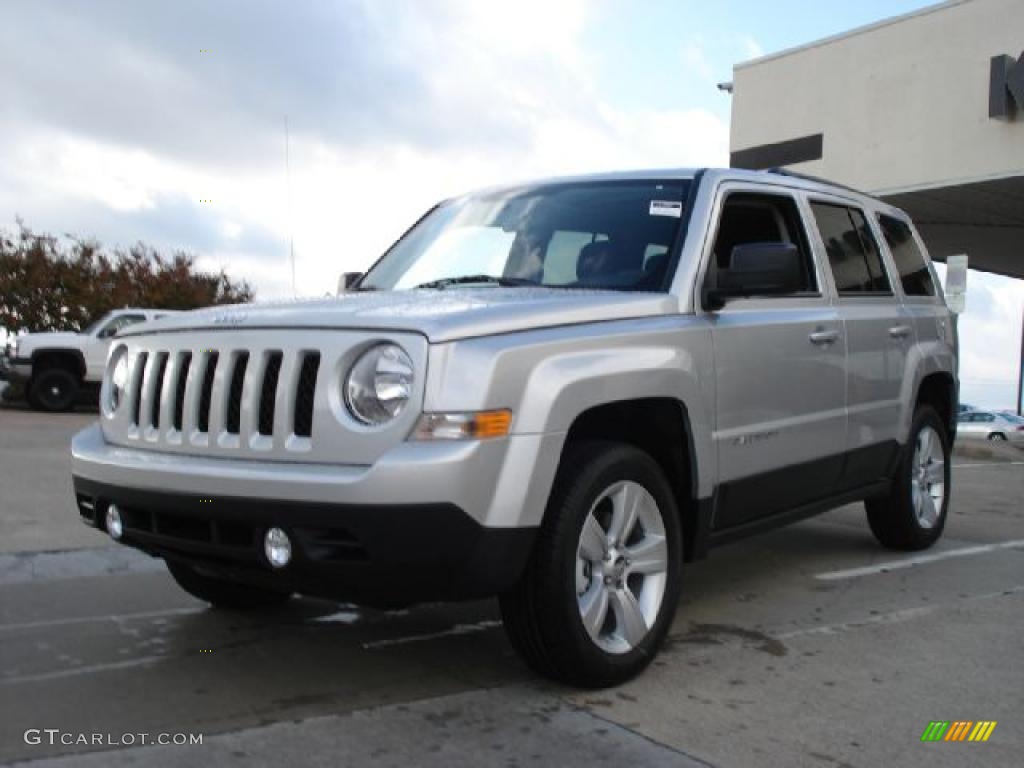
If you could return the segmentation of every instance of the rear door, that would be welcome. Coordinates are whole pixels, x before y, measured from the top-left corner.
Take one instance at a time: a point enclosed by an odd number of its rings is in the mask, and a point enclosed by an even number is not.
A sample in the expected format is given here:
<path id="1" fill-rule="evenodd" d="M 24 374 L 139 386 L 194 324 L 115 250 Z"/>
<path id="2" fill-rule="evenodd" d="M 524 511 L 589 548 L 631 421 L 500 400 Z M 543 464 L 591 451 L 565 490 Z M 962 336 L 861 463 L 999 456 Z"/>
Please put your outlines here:
<path id="1" fill-rule="evenodd" d="M 918 342 L 927 345 L 948 340 L 951 334 L 949 313 L 937 287 L 937 280 L 923 245 L 909 221 L 901 216 L 890 213 L 878 213 L 876 219 L 881 236 L 881 243 L 888 254 L 894 273 L 894 281 L 898 290 L 902 291 L 904 311 L 913 327 Z"/>
<path id="2" fill-rule="evenodd" d="M 734 246 L 755 242 L 785 242 L 797 245 L 806 266 L 803 290 L 787 296 L 731 299 L 722 309 L 709 314 L 715 361 L 716 398 L 714 439 L 719 463 L 719 486 L 714 523 L 715 530 L 733 528 L 831 495 L 839 477 L 845 433 L 845 346 L 839 314 L 832 302 L 808 239 L 799 201 L 794 194 L 759 185 L 731 183 L 723 186 L 716 201 L 717 223 L 709 237 L 710 252 L 705 255 L 704 287 L 714 288 L 718 270 L 727 266 Z"/>
<path id="3" fill-rule="evenodd" d="M 915 338 L 913 324 L 894 289 L 879 248 L 876 235 L 863 208 L 852 201 L 813 195 L 809 201 L 820 245 L 827 257 L 836 292 L 847 341 L 847 400 L 848 418 L 845 447 L 847 453 L 842 482 L 844 488 L 851 489 L 872 484 L 887 476 L 896 453 L 901 411 L 901 394 L 909 350 Z"/>

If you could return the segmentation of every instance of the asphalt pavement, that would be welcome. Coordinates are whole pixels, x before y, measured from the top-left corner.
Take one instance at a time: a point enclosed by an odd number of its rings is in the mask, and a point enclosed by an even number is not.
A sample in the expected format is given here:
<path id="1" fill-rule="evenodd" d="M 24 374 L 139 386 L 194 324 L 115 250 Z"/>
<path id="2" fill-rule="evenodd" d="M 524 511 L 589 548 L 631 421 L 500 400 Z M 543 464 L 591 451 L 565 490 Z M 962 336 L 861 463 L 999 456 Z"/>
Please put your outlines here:
<path id="1" fill-rule="evenodd" d="M 1019 765 L 1024 733 L 1024 454 L 978 446 L 954 460 L 954 497 L 945 536 L 933 550 L 912 555 L 887 552 L 874 543 L 859 504 L 713 552 L 708 560 L 686 567 L 682 602 L 665 649 L 645 675 L 617 689 L 586 693 L 549 684 L 533 676 L 516 658 L 503 634 L 495 602 L 421 606 L 391 613 L 301 598 L 269 613 L 240 615 L 213 611 L 177 589 L 158 561 L 117 546 L 79 523 L 71 496 L 66 445 L 72 433 L 96 417 L 86 413 L 47 415 L 0 408 L 0 762 L 32 761 L 33 766 L 238 765 L 523 766 L 527 765 L 904 766 Z M 921 734 L 932 720 L 998 721 L 987 743 L 920 742 Z M 158 738 L 195 738 L 203 744 L 142 745 Z"/>

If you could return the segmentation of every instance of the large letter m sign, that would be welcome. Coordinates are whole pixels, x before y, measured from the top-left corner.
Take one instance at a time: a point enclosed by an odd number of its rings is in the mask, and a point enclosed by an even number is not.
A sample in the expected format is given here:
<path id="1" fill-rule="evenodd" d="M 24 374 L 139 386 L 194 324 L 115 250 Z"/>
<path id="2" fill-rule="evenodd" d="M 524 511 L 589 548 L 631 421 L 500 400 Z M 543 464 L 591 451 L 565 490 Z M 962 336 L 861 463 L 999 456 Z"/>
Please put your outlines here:
<path id="1" fill-rule="evenodd" d="M 989 117 L 1004 120 L 1012 120 L 1017 110 L 1024 112 L 1024 51 L 1016 61 L 1012 56 L 1006 55 L 995 56 L 991 60 L 989 106 Z"/>

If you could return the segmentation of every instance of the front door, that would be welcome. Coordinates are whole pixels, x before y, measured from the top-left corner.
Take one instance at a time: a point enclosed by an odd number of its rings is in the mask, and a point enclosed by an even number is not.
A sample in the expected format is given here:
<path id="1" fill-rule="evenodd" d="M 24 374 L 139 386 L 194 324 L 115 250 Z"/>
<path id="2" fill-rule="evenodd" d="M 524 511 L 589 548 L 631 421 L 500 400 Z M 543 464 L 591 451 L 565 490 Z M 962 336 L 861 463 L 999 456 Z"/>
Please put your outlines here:
<path id="1" fill-rule="evenodd" d="M 721 194 L 719 222 L 705 280 L 714 286 L 715 270 L 726 266 L 735 245 L 754 242 L 782 242 L 795 244 L 805 260 L 805 284 L 800 292 L 785 296 L 733 299 L 711 316 L 716 386 L 716 424 L 714 433 L 720 478 L 714 523 L 715 530 L 730 529 L 834 494 L 841 470 L 846 430 L 845 395 L 845 340 L 838 311 L 832 304 L 808 239 L 797 199 L 784 193 L 765 193 L 730 184 Z"/>

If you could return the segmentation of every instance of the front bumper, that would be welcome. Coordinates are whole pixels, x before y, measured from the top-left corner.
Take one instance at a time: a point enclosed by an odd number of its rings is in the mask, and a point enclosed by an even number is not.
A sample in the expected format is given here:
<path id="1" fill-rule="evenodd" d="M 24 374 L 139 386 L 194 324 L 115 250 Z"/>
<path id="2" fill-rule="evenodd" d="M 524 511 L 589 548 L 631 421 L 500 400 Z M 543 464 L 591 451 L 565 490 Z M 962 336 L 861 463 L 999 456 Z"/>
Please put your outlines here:
<path id="1" fill-rule="evenodd" d="M 385 607 L 437 600 L 458 600 L 491 597 L 514 586 L 525 566 L 533 544 L 535 528 L 483 528 L 453 504 L 423 504 L 412 506 L 328 504 L 199 496 L 195 494 L 132 490 L 74 477 L 76 498 L 83 521 L 102 530 L 107 506 L 117 503 L 124 526 L 123 543 L 162 558 L 182 561 L 220 577 L 275 590 Z M 282 527 L 292 540 L 293 559 L 284 569 L 274 570 L 264 558 L 262 541 L 267 528 Z"/>
<path id="2" fill-rule="evenodd" d="M 22 358 L 10 358 L 3 355 L 0 359 L 0 380 L 6 380 L 14 384 L 25 384 L 31 377 L 31 360 Z"/>
<path id="3" fill-rule="evenodd" d="M 546 444 L 557 445 L 554 437 L 523 435 L 499 440 L 401 444 L 372 466 L 346 466 L 242 460 L 168 454 L 112 445 L 105 441 L 98 424 L 78 433 L 72 441 L 72 470 L 80 514 L 86 522 L 102 529 L 107 505 L 116 502 L 126 523 L 125 543 L 161 557 L 182 559 L 233 579 L 306 594 L 369 604 L 392 604 L 487 597 L 508 589 L 517 581 L 528 559 L 542 508 L 534 509 L 533 495 L 548 489 L 531 487 L 523 453 L 538 461 Z M 263 557 L 262 536 L 271 526 L 281 527 L 293 538 L 294 559 L 286 568 L 274 572 Z M 556 462 L 543 461 L 553 471 Z"/>

